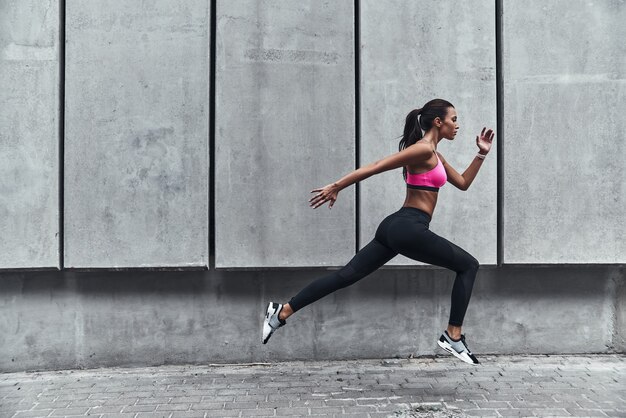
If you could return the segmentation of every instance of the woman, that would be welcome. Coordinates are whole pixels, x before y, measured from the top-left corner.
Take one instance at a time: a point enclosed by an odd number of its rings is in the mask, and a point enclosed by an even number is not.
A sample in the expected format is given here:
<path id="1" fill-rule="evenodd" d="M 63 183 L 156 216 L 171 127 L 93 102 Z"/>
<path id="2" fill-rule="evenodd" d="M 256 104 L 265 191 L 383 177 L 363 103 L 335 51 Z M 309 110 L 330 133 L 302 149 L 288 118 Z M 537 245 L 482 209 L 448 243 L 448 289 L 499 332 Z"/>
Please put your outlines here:
<path id="1" fill-rule="evenodd" d="M 400 210 L 384 219 L 379 226 L 373 240 L 356 254 L 352 260 L 343 268 L 311 283 L 285 304 L 270 302 L 265 315 L 263 329 L 263 344 L 267 343 L 273 332 L 286 324 L 286 319 L 302 308 L 335 291 L 353 284 L 371 273 L 399 254 L 415 260 L 447 268 L 456 272 L 451 298 L 451 308 L 448 326 L 438 341 L 439 346 L 456 357 L 470 364 L 479 363 L 467 346 L 461 329 L 479 265 L 478 261 L 463 249 L 431 232 L 428 228 L 437 200 L 439 188 L 447 181 L 461 190 L 467 190 L 473 181 L 491 147 L 494 134 L 492 130 L 484 128 L 476 140 L 478 153 L 463 174 L 459 174 L 437 151 L 437 145 L 443 139 L 453 140 L 458 132 L 457 114 L 453 105 L 444 100 L 434 99 L 425 104 L 423 108 L 414 110 L 407 115 L 403 136 L 399 145 L 399 152 L 369 165 L 357 169 L 336 182 L 311 191 L 317 195 L 310 199 L 310 207 L 317 208 L 328 202 L 331 209 L 341 190 L 375 174 L 402 167 L 407 189 L 405 202 Z"/>

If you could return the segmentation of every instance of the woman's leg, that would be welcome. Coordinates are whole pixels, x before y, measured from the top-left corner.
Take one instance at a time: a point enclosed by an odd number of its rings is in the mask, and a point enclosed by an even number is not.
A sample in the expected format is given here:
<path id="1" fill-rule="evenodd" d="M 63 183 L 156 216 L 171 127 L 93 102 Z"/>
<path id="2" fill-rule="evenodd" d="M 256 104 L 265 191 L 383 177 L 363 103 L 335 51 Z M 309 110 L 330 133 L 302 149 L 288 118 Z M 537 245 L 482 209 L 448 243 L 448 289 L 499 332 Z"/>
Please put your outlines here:
<path id="1" fill-rule="evenodd" d="M 401 254 L 418 261 L 447 268 L 457 273 L 451 296 L 451 306 L 448 331 L 452 338 L 456 339 L 460 338 L 461 328 L 470 299 L 479 264 L 477 260 L 463 249 L 429 230 L 426 225 L 418 225 L 411 228 L 395 228 L 391 233 L 390 246 Z"/>
<path id="2" fill-rule="evenodd" d="M 398 254 L 375 239 L 357 253 L 349 263 L 341 269 L 314 281 L 303 289 L 286 304 L 283 307 L 279 315 L 279 319 L 283 320 L 304 307 L 337 290 L 352 285 L 379 268 Z"/>

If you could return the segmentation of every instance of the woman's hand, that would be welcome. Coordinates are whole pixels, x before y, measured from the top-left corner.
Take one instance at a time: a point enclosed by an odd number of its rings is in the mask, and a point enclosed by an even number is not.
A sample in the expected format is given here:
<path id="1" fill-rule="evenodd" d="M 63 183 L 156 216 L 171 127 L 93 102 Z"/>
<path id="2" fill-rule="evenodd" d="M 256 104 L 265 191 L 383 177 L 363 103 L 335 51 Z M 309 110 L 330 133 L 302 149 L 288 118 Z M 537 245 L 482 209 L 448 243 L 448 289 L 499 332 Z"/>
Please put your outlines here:
<path id="1" fill-rule="evenodd" d="M 336 183 L 332 183 L 322 188 L 318 188 L 311 191 L 311 193 L 319 193 L 309 200 L 311 207 L 316 208 L 320 206 L 329 201 L 329 209 L 331 209 L 337 199 L 338 194 L 340 190 Z"/>
<path id="2" fill-rule="evenodd" d="M 480 136 L 476 136 L 476 143 L 479 149 L 479 153 L 485 155 L 490 151 L 495 134 L 492 129 L 488 129 L 485 133 L 486 127 L 484 127 L 481 132 Z"/>

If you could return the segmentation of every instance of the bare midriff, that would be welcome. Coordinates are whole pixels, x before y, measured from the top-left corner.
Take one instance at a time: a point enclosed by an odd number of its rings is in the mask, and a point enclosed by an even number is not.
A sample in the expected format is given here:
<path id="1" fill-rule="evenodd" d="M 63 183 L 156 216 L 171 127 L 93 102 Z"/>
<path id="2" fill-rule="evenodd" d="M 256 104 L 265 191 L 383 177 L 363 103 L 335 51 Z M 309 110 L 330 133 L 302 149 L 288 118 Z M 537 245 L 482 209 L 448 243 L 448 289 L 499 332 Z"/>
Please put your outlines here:
<path id="1" fill-rule="evenodd" d="M 419 209 L 428 214 L 432 217 L 437 201 L 438 193 L 433 191 L 422 190 L 416 189 L 410 189 L 406 188 L 407 193 L 403 207 L 411 207 Z"/>

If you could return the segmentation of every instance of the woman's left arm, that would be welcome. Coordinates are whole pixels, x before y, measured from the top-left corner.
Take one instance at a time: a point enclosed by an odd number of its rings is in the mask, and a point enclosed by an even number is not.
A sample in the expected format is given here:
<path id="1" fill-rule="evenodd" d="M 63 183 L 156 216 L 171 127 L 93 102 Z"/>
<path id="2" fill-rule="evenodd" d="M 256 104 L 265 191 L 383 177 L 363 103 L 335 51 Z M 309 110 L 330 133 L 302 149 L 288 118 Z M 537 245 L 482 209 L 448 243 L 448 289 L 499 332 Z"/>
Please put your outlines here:
<path id="1" fill-rule="evenodd" d="M 445 160 L 440 154 L 438 154 L 444 166 L 449 182 L 459 189 L 464 191 L 467 190 L 475 178 L 482 164 L 485 157 L 490 151 L 495 134 L 492 129 L 487 130 L 483 128 L 480 135 L 476 137 L 476 142 L 479 149 L 478 153 L 464 172 L 460 174 L 449 164 Z"/>

